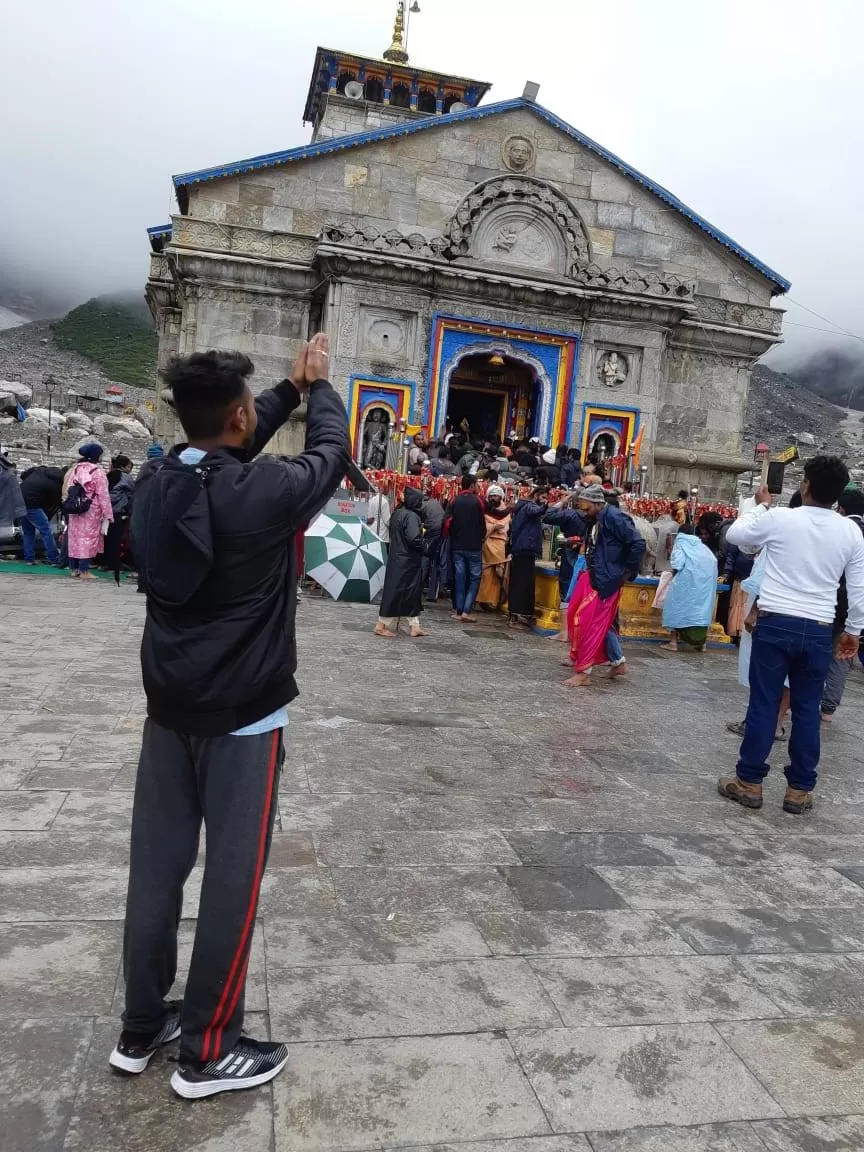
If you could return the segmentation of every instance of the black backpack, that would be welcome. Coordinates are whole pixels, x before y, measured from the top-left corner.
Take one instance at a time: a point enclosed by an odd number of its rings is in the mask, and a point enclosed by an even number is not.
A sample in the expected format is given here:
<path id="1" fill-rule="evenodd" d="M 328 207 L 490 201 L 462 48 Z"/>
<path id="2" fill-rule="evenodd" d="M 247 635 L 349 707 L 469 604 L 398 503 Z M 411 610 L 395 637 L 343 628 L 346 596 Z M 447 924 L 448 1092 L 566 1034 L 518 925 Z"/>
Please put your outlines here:
<path id="1" fill-rule="evenodd" d="M 82 515 L 89 511 L 92 504 L 92 497 L 87 496 L 83 487 L 80 483 L 76 481 L 71 484 L 66 498 L 61 505 L 62 510 L 67 516 L 72 515 Z"/>

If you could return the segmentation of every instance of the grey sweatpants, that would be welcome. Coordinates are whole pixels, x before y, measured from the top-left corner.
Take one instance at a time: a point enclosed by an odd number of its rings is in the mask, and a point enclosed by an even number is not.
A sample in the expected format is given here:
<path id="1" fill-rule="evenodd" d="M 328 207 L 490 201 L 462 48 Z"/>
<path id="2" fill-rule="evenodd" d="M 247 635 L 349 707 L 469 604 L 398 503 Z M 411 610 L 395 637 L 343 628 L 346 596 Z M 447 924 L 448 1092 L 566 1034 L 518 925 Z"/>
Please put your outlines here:
<path id="1" fill-rule="evenodd" d="M 183 886 L 196 860 L 202 820 L 206 829 L 206 857 L 194 944 L 182 1010 L 180 1058 L 210 1061 L 229 1051 L 239 1037 L 243 1023 L 245 982 L 260 887 L 269 852 L 283 752 L 282 729 L 255 736 L 193 737 L 174 732 L 146 720 L 133 806 L 130 868 L 123 950 L 126 999 L 123 1026 L 136 1034 L 157 1031 L 166 1020 L 166 996 L 175 980 L 177 965 L 177 931 L 181 915 Z"/>
<path id="2" fill-rule="evenodd" d="M 848 675 L 854 664 L 854 657 L 842 659 L 835 656 L 832 660 L 822 693 L 821 712 L 828 715 L 833 715 L 841 703 L 845 688 Z"/>

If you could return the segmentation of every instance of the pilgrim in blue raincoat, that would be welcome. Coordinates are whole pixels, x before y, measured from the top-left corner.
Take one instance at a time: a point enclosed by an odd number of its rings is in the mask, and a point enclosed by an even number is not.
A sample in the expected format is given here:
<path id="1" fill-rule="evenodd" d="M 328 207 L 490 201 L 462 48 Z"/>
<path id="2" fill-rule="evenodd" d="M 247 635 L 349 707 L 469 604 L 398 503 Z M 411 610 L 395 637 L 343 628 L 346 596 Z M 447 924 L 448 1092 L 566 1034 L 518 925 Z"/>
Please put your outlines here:
<path id="1" fill-rule="evenodd" d="M 682 530 L 677 534 L 670 561 L 674 574 L 663 605 L 662 625 L 673 632 L 671 647 L 675 647 L 677 638 L 698 649 L 704 647 L 713 617 L 717 586 L 718 569 L 715 555 L 695 536 Z"/>

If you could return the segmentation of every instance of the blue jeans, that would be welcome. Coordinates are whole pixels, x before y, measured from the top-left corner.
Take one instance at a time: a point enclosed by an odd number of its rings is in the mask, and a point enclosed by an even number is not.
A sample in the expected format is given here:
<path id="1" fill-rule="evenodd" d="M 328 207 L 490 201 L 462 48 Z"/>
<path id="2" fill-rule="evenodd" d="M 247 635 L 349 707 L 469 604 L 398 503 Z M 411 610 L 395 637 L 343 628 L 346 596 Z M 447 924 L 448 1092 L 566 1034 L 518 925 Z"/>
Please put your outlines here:
<path id="1" fill-rule="evenodd" d="M 769 771 L 768 757 L 773 745 L 784 682 L 788 675 L 790 686 L 792 725 L 789 743 L 789 763 L 784 772 L 790 787 L 810 792 L 816 784 L 820 749 L 820 706 L 823 688 L 833 655 L 832 626 L 801 618 L 767 613 L 760 615 L 753 634 L 749 676 L 750 696 L 745 723 L 746 727 L 736 771 L 740 780 L 760 784 Z"/>
<path id="2" fill-rule="evenodd" d="M 23 537 L 23 548 L 25 562 L 30 563 L 35 560 L 35 545 L 37 531 L 42 541 L 49 564 L 58 564 L 60 554 L 52 534 L 49 520 L 44 510 L 40 508 L 28 510 L 25 516 L 20 521 Z"/>
<path id="3" fill-rule="evenodd" d="M 618 632 L 613 628 L 607 632 L 605 640 L 606 655 L 608 660 L 611 665 L 618 665 L 624 662 L 624 657 L 620 642 L 620 638 Z"/>
<path id="4" fill-rule="evenodd" d="M 456 550 L 453 554 L 455 577 L 455 588 L 454 605 L 457 615 L 470 614 L 474 606 L 482 575 L 482 551 L 462 551 Z"/>

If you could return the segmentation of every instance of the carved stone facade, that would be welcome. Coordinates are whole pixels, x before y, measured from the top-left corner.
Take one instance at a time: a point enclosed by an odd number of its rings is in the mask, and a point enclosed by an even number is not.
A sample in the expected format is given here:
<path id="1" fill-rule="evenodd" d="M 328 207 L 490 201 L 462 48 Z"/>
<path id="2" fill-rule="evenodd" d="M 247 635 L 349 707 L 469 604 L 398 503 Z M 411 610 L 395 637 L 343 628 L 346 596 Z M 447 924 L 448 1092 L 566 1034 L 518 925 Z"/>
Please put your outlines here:
<path id="1" fill-rule="evenodd" d="M 730 495 L 741 460 L 741 433 L 751 365 L 779 336 L 782 313 L 770 305 L 778 286 L 746 253 L 738 255 L 651 190 L 526 104 L 484 116 L 423 120 L 405 134 L 377 140 L 375 133 L 319 145 L 319 153 L 184 183 L 170 238 L 153 254 L 147 295 L 160 331 L 160 357 L 213 346 L 240 348 L 255 359 L 257 387 L 283 376 L 302 341 L 321 327 L 331 336 L 331 376 L 351 410 L 359 460 L 383 416 L 399 411 L 438 434 L 453 360 L 487 350 L 528 367 L 537 385 L 532 417 L 550 437 L 581 446 L 589 424 L 618 413 L 627 428 L 644 427 L 642 457 L 657 492 L 697 482 L 706 496 Z M 279 443 L 299 444 L 299 425 Z M 326 113 L 318 131 L 326 139 Z"/>

